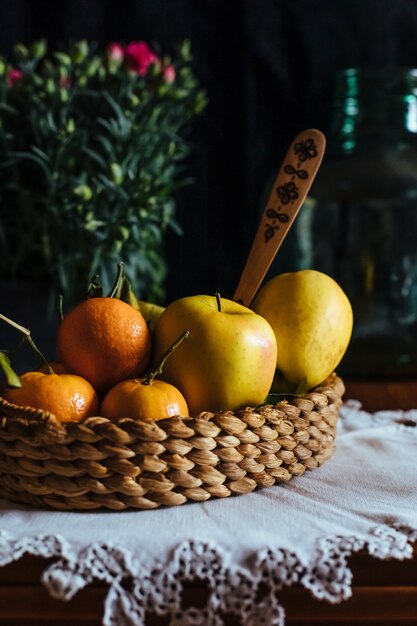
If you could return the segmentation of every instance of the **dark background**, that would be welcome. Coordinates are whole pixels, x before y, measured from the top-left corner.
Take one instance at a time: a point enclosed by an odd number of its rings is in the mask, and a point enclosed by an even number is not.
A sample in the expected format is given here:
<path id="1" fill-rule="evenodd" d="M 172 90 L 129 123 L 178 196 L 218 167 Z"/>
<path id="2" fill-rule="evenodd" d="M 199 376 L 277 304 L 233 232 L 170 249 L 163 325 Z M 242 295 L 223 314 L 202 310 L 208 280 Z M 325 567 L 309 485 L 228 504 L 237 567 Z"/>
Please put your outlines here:
<path id="1" fill-rule="evenodd" d="M 188 166 L 195 183 L 178 197 L 178 216 L 184 230 L 182 239 L 171 233 L 167 238 L 167 256 L 169 267 L 167 286 L 168 300 L 192 293 L 212 293 L 217 289 L 226 297 L 232 296 L 258 223 L 259 215 L 273 177 L 293 136 L 306 127 L 316 127 L 326 131 L 330 126 L 332 77 L 335 70 L 348 67 L 393 66 L 417 66 L 417 0 L 411 0 L 24 0 L 0 0 L 0 52 L 7 54 L 18 40 L 26 43 L 45 36 L 53 48 L 72 38 L 93 40 L 104 46 L 110 41 L 126 42 L 143 39 L 158 44 L 164 52 L 172 52 L 176 43 L 187 37 L 191 40 L 195 58 L 194 66 L 201 83 L 207 90 L 210 103 L 204 114 L 195 124 L 189 139 L 194 148 Z"/>

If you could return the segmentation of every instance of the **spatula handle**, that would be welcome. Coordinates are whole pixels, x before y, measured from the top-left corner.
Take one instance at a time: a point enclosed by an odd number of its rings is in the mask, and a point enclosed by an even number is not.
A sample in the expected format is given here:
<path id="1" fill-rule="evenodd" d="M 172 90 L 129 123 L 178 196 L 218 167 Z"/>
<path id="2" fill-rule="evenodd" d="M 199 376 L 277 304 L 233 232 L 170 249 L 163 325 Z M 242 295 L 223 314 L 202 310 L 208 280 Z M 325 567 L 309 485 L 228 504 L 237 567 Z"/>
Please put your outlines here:
<path id="1" fill-rule="evenodd" d="M 237 288 L 234 295 L 233 299 L 249 307 L 277 252 L 281 245 L 302 205 L 314 179 L 322 160 L 326 143 L 324 135 L 317 129 L 309 129 L 300 133 L 293 141 L 288 151 L 275 181 Z"/>

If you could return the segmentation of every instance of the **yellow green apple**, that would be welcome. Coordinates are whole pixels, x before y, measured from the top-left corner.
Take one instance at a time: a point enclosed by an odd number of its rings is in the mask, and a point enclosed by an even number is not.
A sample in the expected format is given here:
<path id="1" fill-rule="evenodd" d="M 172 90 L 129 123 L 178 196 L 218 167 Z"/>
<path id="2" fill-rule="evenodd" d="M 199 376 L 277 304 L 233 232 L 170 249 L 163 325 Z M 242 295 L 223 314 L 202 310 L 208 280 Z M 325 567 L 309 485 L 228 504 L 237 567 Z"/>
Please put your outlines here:
<path id="1" fill-rule="evenodd" d="M 263 402 L 270 388 L 275 371 L 277 354 L 275 335 L 270 325 L 266 320 L 249 309 L 233 301 L 217 296 L 198 295 L 182 298 L 171 303 L 162 314 L 154 331 L 153 360 L 156 364 L 172 343 L 187 329 L 190 333 L 189 338 L 170 358 L 165 365 L 162 378 L 179 389 L 185 397 L 191 416 L 204 411 L 234 410 L 247 406 L 255 406 Z"/>
<path id="2" fill-rule="evenodd" d="M 352 308 L 346 295 L 336 281 L 326 274 L 313 270 L 303 270 L 298 272 L 281 274 L 271 279 L 260 289 L 252 305 L 254 311 L 268 320 L 274 330 L 277 342 L 277 368 L 290 386 L 295 387 L 306 377 L 309 390 L 323 382 L 335 369 L 344 355 L 351 337 L 353 322 Z"/>
<path id="3" fill-rule="evenodd" d="M 153 332 L 159 319 L 163 312 L 165 308 L 159 305 L 151 303 L 144 301 L 138 300 L 136 307 L 142 315 L 149 326 L 150 331 Z"/>

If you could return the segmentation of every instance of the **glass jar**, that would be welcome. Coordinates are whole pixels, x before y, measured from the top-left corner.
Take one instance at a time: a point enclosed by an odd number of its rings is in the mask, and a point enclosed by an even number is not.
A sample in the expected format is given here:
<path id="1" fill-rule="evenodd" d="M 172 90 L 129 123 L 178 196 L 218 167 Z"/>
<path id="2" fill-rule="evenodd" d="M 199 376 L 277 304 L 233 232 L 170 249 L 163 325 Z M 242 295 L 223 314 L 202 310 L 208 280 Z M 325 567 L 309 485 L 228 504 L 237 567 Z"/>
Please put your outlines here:
<path id="1" fill-rule="evenodd" d="M 349 296 L 354 312 L 354 330 L 351 343 L 338 371 L 348 377 L 403 378 L 417 377 L 417 69 L 393 70 L 369 70 L 349 69 L 337 74 L 335 82 L 333 120 L 324 161 L 310 194 L 295 223 L 292 237 L 293 269 L 314 268 L 333 276 Z"/>

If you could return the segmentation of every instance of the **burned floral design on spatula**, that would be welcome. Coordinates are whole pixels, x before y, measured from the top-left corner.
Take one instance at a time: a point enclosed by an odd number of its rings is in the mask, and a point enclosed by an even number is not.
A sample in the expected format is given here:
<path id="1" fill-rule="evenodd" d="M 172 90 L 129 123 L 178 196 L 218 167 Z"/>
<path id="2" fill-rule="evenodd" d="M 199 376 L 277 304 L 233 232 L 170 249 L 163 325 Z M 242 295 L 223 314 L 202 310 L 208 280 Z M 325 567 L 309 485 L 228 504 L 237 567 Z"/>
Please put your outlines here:
<path id="1" fill-rule="evenodd" d="M 275 234 L 280 228 L 279 223 L 284 224 L 290 222 L 290 217 L 287 212 L 282 210 L 283 206 L 287 209 L 299 198 L 299 189 L 294 181 L 297 178 L 301 180 L 307 180 L 309 176 L 308 171 L 300 167 L 302 163 L 307 162 L 318 157 L 318 150 L 313 138 L 309 137 L 294 144 L 293 151 L 297 160 L 296 167 L 291 163 L 287 163 L 284 167 L 284 172 L 291 178 L 278 186 L 275 191 L 280 203 L 277 208 L 269 208 L 266 213 L 268 220 L 265 224 L 264 239 L 266 244 Z"/>

